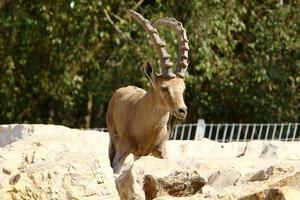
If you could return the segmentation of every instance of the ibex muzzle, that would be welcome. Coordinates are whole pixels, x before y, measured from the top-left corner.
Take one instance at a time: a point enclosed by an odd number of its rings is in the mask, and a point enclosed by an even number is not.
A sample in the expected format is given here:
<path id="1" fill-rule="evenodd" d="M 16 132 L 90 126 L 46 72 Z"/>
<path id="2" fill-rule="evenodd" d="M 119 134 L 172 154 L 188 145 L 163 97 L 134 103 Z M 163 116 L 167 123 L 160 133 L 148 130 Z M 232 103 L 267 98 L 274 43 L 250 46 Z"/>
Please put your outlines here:
<path id="1" fill-rule="evenodd" d="M 155 157 L 166 158 L 165 143 L 168 140 L 170 131 L 173 127 L 169 124 L 175 125 L 172 118 L 183 119 L 187 116 L 187 108 L 185 104 L 183 96 L 185 88 L 185 84 L 183 79 L 188 65 L 188 42 L 185 30 L 180 22 L 172 18 L 164 18 L 157 21 L 152 25 L 148 20 L 138 13 L 134 11 L 129 11 L 130 16 L 136 19 L 144 28 L 148 33 L 158 53 L 162 70 L 162 74 L 156 74 L 148 61 L 145 67 L 145 73 L 152 84 L 148 92 L 136 87 L 130 86 L 121 88 L 115 91 L 109 103 L 106 119 L 108 130 L 110 134 L 110 146 L 109 153 L 111 164 L 115 173 L 119 172 L 126 157 L 131 153 L 137 156 L 144 156 L 152 153 Z M 175 71 L 172 70 L 173 63 L 170 61 L 170 57 L 165 47 L 165 43 L 161 39 L 155 27 L 167 26 L 176 31 L 179 42 L 178 57 Z"/>

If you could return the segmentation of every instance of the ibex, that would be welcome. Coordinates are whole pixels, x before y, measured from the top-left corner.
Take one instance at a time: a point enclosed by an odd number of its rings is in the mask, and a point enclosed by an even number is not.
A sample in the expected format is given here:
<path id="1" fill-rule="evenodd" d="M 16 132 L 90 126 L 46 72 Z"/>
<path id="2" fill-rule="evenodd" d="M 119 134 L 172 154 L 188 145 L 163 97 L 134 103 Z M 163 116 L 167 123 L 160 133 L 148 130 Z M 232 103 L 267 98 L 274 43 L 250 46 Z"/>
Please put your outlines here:
<path id="1" fill-rule="evenodd" d="M 129 15 L 138 21 L 142 25 L 149 35 L 159 56 L 162 69 L 162 74 L 155 73 L 150 64 L 146 63 L 144 71 L 151 83 L 151 87 L 148 91 L 132 86 L 124 87 L 119 89 L 114 92 L 108 106 L 108 110 L 106 118 L 107 125 L 110 136 L 110 142 L 109 155 L 111 164 L 115 173 L 119 173 L 126 158 L 130 153 L 138 157 L 147 155 L 152 153 L 153 156 L 160 158 L 166 158 L 165 144 L 169 137 L 169 129 L 173 129 L 167 125 L 174 119 L 184 119 L 187 114 L 187 108 L 184 101 L 183 95 L 185 88 L 185 84 L 183 79 L 188 65 L 188 49 L 189 51 L 188 41 L 185 30 L 180 22 L 173 18 L 165 18 L 158 20 L 152 24 L 140 14 L 134 11 L 130 10 Z M 173 64 L 170 60 L 170 56 L 166 50 L 165 44 L 160 38 L 156 28 L 164 25 L 175 30 L 179 41 L 178 56 L 175 73 L 172 69 Z"/>

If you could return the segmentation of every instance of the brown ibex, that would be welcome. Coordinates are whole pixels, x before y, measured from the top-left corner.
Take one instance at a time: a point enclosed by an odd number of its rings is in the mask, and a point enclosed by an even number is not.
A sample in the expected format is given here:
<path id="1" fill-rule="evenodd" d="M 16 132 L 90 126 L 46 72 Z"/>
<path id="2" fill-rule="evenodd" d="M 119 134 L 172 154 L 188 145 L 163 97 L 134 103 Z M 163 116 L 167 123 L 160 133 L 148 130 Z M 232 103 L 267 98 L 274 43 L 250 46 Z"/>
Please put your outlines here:
<path id="1" fill-rule="evenodd" d="M 129 12 L 130 16 L 137 20 L 142 25 L 149 35 L 159 55 L 162 72 L 161 74 L 155 73 L 148 62 L 145 67 L 145 72 L 151 83 L 151 87 L 148 92 L 134 86 L 123 87 L 115 91 L 109 103 L 106 119 L 108 129 L 110 136 L 110 146 L 109 153 L 110 161 L 115 173 L 119 172 L 127 156 L 131 153 L 136 156 L 144 156 L 152 153 L 155 157 L 166 158 L 165 142 L 168 140 L 169 134 L 168 123 L 172 122 L 172 118 L 183 119 L 187 116 L 187 108 L 184 101 L 183 96 L 185 88 L 185 84 L 183 79 L 188 65 L 188 40 L 186 35 L 186 31 L 183 27 L 182 24 L 173 18 L 164 18 L 156 21 L 152 26 L 150 22 L 137 12 L 130 10 Z M 170 55 L 166 52 L 165 44 L 161 39 L 155 27 L 161 26 L 164 25 L 176 31 L 179 42 L 178 56 L 175 73 L 173 72 L 172 67 L 173 63 L 170 60 Z"/>

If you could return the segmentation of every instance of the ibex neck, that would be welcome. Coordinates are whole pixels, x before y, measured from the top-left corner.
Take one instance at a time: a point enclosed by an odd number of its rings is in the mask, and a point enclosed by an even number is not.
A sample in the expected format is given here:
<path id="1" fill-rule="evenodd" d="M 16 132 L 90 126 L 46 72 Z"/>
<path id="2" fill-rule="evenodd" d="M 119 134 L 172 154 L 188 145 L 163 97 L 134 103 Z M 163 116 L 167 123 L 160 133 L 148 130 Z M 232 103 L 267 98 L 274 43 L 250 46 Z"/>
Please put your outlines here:
<path id="1" fill-rule="evenodd" d="M 158 102 L 154 92 L 152 88 L 145 94 L 145 95 L 141 100 L 140 105 L 140 107 L 144 111 L 139 113 L 143 113 L 144 117 L 140 119 L 146 119 L 145 125 L 152 126 L 162 126 L 166 124 L 168 120 L 169 116 L 168 110 L 160 106 Z"/>

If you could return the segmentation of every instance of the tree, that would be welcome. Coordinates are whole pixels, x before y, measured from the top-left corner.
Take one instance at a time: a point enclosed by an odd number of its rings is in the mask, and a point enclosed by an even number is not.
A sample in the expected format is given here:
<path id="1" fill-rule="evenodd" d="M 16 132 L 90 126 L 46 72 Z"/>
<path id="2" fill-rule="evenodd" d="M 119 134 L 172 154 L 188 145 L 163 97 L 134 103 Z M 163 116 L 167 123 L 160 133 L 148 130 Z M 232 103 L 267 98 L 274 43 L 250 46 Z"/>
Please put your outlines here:
<path id="1" fill-rule="evenodd" d="M 186 79 L 187 86 L 186 100 L 189 110 L 187 122 L 195 122 L 199 117 L 211 122 L 255 122 L 300 121 L 299 107 L 300 93 L 299 85 L 300 79 L 300 5 L 297 1 L 233 1 L 216 0 L 210 1 L 167 1 L 153 0 L 120 2 L 115 0 L 111 1 L 51 1 L 47 2 L 18 0 L 13 2 L 6 0 L 0 7 L 0 123 L 49 123 L 62 124 L 73 127 L 94 127 L 105 126 L 106 107 L 112 93 L 115 89 L 129 84 L 147 88 L 149 81 L 143 76 L 142 67 L 146 60 L 158 66 L 157 57 L 144 31 L 139 24 L 130 21 L 126 13 L 128 9 L 135 9 L 149 19 L 153 20 L 163 17 L 170 16 L 182 21 L 187 30 L 191 48 L 190 57 L 189 74 Z M 176 34 L 164 29 L 159 32 L 167 42 L 171 55 L 175 60 L 177 49 Z"/>

